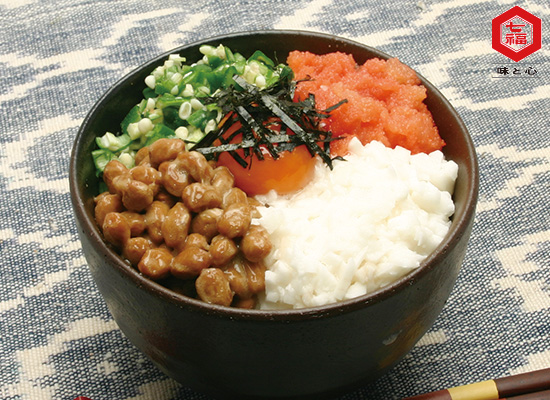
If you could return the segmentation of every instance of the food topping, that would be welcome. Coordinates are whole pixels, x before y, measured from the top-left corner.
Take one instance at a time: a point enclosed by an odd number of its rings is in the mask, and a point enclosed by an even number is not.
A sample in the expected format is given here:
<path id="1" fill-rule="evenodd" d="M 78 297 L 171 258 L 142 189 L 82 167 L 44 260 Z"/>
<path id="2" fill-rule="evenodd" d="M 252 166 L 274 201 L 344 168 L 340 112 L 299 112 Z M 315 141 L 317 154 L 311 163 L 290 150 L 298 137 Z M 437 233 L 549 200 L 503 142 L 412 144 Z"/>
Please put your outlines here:
<path id="1" fill-rule="evenodd" d="M 96 140 L 98 148 L 92 152 L 98 176 L 103 177 L 103 192 L 95 198 L 95 218 L 106 240 L 142 274 L 178 292 L 213 304 L 249 308 L 295 308 L 322 305 L 379 290 L 420 265 L 423 259 L 434 250 L 446 234 L 454 208 L 452 194 L 458 168 L 439 151 L 445 145 L 424 102 L 427 93 L 414 71 L 396 59 L 371 59 L 358 66 L 352 56 L 338 52 L 322 55 L 296 51 L 289 53 L 288 65 L 276 64 L 259 50 L 247 59 L 223 46 L 201 46 L 202 60 L 189 65 L 175 54 L 145 79 L 144 99 L 124 117 L 119 135 L 108 132 Z"/>
<path id="2" fill-rule="evenodd" d="M 234 303 L 240 306 L 252 307 L 259 292 L 263 291 L 265 267 L 263 261 L 272 248 L 269 238 L 264 229 L 253 222 L 257 204 L 241 190 L 234 187 L 231 173 L 223 166 L 215 167 L 200 153 L 180 148 L 181 139 L 164 139 L 142 150 L 139 164 L 129 169 L 117 160 L 112 160 L 105 166 L 104 175 L 108 189 L 96 197 L 95 216 L 106 240 L 110 243 L 135 267 L 146 277 L 174 286 L 173 279 L 188 280 L 195 283 L 194 288 L 183 293 L 213 303 L 228 306 Z M 239 273 L 240 284 L 235 283 L 237 269 Z M 180 152 L 170 151 L 178 148 Z"/>
<path id="3" fill-rule="evenodd" d="M 261 216 L 257 221 L 268 233 L 273 249 L 264 261 L 267 268 L 265 276 L 266 290 L 258 305 L 263 309 L 298 308 L 320 306 L 372 293 L 392 283 L 418 267 L 421 263 L 439 244 L 448 232 L 454 210 L 452 195 L 458 168 L 456 163 L 445 159 L 441 151 L 413 154 L 401 147 L 390 149 L 376 140 L 363 146 L 357 138 L 352 138 L 345 161 L 336 161 L 332 171 L 319 161 L 313 179 L 303 190 L 288 196 L 277 196 L 274 192 L 260 198 L 267 206 L 257 208 Z M 246 246 L 243 238 L 242 247 L 244 253 Z"/>
<path id="4" fill-rule="evenodd" d="M 236 184 L 249 195 L 264 194 L 274 189 L 278 194 L 287 194 L 303 188 L 311 178 L 315 162 L 314 155 L 318 156 L 332 168 L 332 159 L 329 152 L 329 144 L 333 139 L 330 132 L 320 128 L 320 122 L 327 117 L 332 110 L 345 102 L 345 99 L 324 111 L 317 110 L 312 96 L 301 102 L 293 101 L 294 83 L 291 79 L 292 75 L 282 76 L 276 84 L 262 90 L 248 84 L 238 77 L 235 78 L 236 85 L 219 92 L 212 98 L 222 109 L 226 116 L 220 124 L 219 129 L 208 134 L 192 148 L 202 153 L 217 155 L 220 164 L 228 167 L 235 177 Z"/>
<path id="5" fill-rule="evenodd" d="M 245 149 L 245 154 L 254 153 L 258 159 L 262 160 L 265 149 L 273 159 L 277 159 L 280 153 L 286 151 L 292 151 L 297 147 L 302 145 L 306 146 L 312 156 L 317 154 L 328 166 L 333 165 L 327 147 L 333 139 L 330 132 L 319 128 L 320 119 L 327 118 L 332 110 L 346 102 L 344 99 L 322 111 L 316 109 L 314 96 L 310 96 L 299 102 L 293 100 L 294 88 L 293 74 L 289 74 L 281 77 L 277 83 L 263 90 L 259 90 L 239 77 L 234 78 L 235 84 L 213 96 L 212 100 L 221 107 L 226 116 L 220 125 L 220 129 L 206 136 L 193 147 L 204 154 L 226 152 L 239 148 Z M 245 168 L 250 164 L 244 159 L 232 152 L 233 157 Z M 241 139 L 227 146 L 229 140 L 237 135 L 241 135 Z M 222 146 L 217 143 L 208 150 L 203 149 L 217 140 L 221 141 Z M 233 129 L 230 136 L 224 133 L 228 129 Z M 234 129 L 237 122 L 239 127 Z"/>
<path id="6" fill-rule="evenodd" d="M 296 100 L 305 99 L 313 94 L 318 107 L 322 109 L 338 102 L 343 99 L 347 99 L 346 103 L 334 110 L 326 121 L 326 128 L 342 140 L 331 142 L 331 154 L 345 156 L 349 140 L 356 136 L 364 144 L 376 139 L 391 148 L 398 146 L 404 147 L 415 153 L 441 150 L 445 143 L 440 137 L 430 112 L 424 102 L 426 95 L 426 88 L 420 84 L 420 80 L 414 71 L 395 58 L 384 60 L 376 58 L 370 59 L 361 65 L 357 65 L 352 55 L 336 52 L 323 55 L 318 55 L 308 52 L 294 51 L 289 54 L 287 61 L 299 82 L 296 89 Z"/>
<path id="7" fill-rule="evenodd" d="M 204 101 L 215 93 L 234 84 L 233 77 L 238 76 L 247 84 L 260 88 L 269 87 L 279 80 L 280 76 L 292 74 L 288 66 L 281 64 L 277 65 L 261 51 L 257 51 L 250 57 L 246 58 L 222 45 L 215 47 L 208 45 L 202 45 L 199 50 L 203 57 L 195 63 L 186 64 L 186 59 L 174 53 L 162 65 L 154 69 L 145 79 L 147 87 L 144 91 L 144 99 L 130 110 L 122 122 L 120 135 L 108 132 L 96 140 L 98 148 L 91 153 L 99 176 L 109 161 L 116 159 L 129 168 L 137 164 L 135 160 L 136 154 L 141 148 L 149 145 L 161 138 L 180 138 L 191 146 L 202 139 L 208 133 L 215 130 L 223 115 L 219 105 Z"/>

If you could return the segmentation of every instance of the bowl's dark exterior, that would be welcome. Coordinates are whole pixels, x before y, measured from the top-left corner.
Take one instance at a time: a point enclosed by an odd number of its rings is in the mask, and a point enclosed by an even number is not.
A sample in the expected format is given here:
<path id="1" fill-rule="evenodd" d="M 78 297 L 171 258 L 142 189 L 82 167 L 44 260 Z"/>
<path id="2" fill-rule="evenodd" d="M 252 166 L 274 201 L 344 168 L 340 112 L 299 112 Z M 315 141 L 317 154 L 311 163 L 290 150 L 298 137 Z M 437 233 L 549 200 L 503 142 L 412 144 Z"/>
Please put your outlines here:
<path id="1" fill-rule="evenodd" d="M 471 139 L 463 123 L 444 97 L 428 81 L 422 80 L 428 91 L 427 103 L 446 143 L 445 155 L 459 164 L 459 173 L 454 196 L 456 210 L 450 232 L 435 252 L 417 270 L 382 291 L 338 304 L 310 309 L 271 312 L 232 309 L 210 305 L 176 294 L 141 276 L 104 243 L 93 218 L 93 198 L 97 193 L 97 182 L 90 154 L 96 137 L 108 130 L 116 132 L 121 119 L 140 98 L 145 76 L 165 59 L 165 54 L 146 64 L 120 81 L 98 102 L 84 121 L 76 139 L 70 164 L 70 187 L 82 247 L 97 285 L 121 331 L 165 373 L 185 385 L 220 398 L 319 398 L 336 396 L 381 375 L 400 360 L 432 325 L 452 290 L 465 254 L 473 221 L 478 188 L 477 160 Z M 338 51 L 352 53 L 360 64 L 370 57 L 388 58 L 384 53 L 354 42 L 322 34 L 294 31 L 267 31 L 236 34 L 204 41 L 215 45 L 222 43 L 245 55 L 259 49 L 283 61 L 290 50 L 308 50 L 319 53 Z M 173 50 L 193 61 L 197 57 L 199 43 Z"/>

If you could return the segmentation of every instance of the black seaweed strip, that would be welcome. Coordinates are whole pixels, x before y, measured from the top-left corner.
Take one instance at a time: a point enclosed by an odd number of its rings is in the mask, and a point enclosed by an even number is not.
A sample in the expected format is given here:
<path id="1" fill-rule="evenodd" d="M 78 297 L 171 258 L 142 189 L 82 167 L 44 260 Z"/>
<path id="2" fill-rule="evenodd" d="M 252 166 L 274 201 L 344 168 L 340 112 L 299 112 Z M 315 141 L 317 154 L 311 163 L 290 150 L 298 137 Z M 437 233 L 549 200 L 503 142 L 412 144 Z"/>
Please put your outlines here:
<path id="1" fill-rule="evenodd" d="M 304 144 L 312 156 L 318 154 L 331 169 L 333 160 L 341 157 L 330 158 L 330 142 L 341 138 L 334 138 L 330 131 L 326 132 L 318 129 L 317 120 L 330 117 L 330 112 L 346 102 L 346 99 L 325 110 L 316 110 L 315 105 L 315 98 L 312 93 L 305 99 L 299 102 L 293 102 L 296 82 L 289 79 L 281 80 L 274 85 L 261 91 L 257 87 L 246 82 L 243 78 L 236 75 L 234 79 L 236 85 L 220 91 L 216 95 L 204 99 L 206 103 L 216 102 L 224 113 L 233 113 L 232 117 L 226 119 L 219 129 L 208 134 L 192 148 L 205 154 L 217 154 L 223 151 L 228 151 L 239 164 L 244 167 L 251 165 L 253 158 L 250 158 L 250 164 L 234 151 L 240 148 L 244 150 L 245 157 L 249 157 L 251 149 L 260 159 L 264 159 L 260 148 L 263 144 L 274 158 L 278 158 L 280 151 L 292 151 L 295 147 Z M 274 115 L 280 119 L 281 129 L 279 133 L 269 128 L 270 123 L 265 123 L 266 119 Z M 230 138 L 223 139 L 223 133 L 238 120 L 241 122 L 242 128 L 233 133 Z M 279 142 L 280 133 L 286 133 L 287 127 L 293 130 L 294 134 L 287 136 L 288 140 Z M 224 150 L 211 148 L 216 139 L 220 139 Z M 242 134 L 242 139 L 240 143 L 228 143 L 238 134 Z M 323 149 L 317 144 L 323 142 Z M 307 78 L 300 81 L 312 80 Z M 260 119 L 259 123 L 256 118 Z"/>
<path id="2" fill-rule="evenodd" d="M 348 102 L 348 100 L 346 99 L 344 99 L 334 105 L 324 110 L 324 112 L 326 112 L 328 114 L 336 109 L 337 108 L 344 104 Z M 328 117 L 330 115 L 327 115 L 327 116 Z"/>
<path id="3" fill-rule="evenodd" d="M 248 164 L 245 159 L 244 159 L 235 151 L 229 151 L 230 154 L 234 159 L 240 165 L 244 168 L 245 168 L 249 165 Z M 227 139 L 222 136 L 224 135 L 219 135 L 219 139 L 224 145 L 229 144 L 230 141 L 240 133 L 241 133 L 241 129 L 237 130 L 227 138 Z M 229 125 L 227 126 L 229 127 L 233 125 L 236 118 L 233 115 L 232 117 L 227 119 L 224 124 L 223 126 Z M 212 147 L 216 148 L 217 146 Z"/>
<path id="4" fill-rule="evenodd" d="M 242 106 L 238 106 L 236 111 L 247 123 L 252 129 L 259 137 L 257 144 L 253 148 L 256 154 L 261 161 L 263 159 L 263 155 L 260 149 L 260 145 L 264 144 L 274 159 L 277 159 L 279 156 L 272 143 L 267 139 L 266 130 L 262 123 L 258 123 L 248 111 Z"/>
<path id="5" fill-rule="evenodd" d="M 328 166 L 332 169 L 332 162 L 329 155 L 322 149 L 319 146 L 299 125 L 282 110 L 274 100 L 266 95 L 261 96 L 262 101 L 274 114 L 280 118 L 282 122 L 288 126 L 306 145 L 312 154 L 318 154 Z"/>
<path id="6" fill-rule="evenodd" d="M 223 152 L 230 152 L 238 149 L 251 148 L 255 146 L 256 142 L 255 140 L 245 140 L 238 143 L 233 143 L 225 142 L 220 145 L 215 146 L 211 147 L 200 148 L 196 150 L 204 155 L 216 154 Z M 276 135 L 268 138 L 269 142 L 273 144 L 278 144 L 279 146 L 290 145 L 295 148 L 297 144 L 292 142 L 293 140 L 292 136 L 286 135 Z"/>

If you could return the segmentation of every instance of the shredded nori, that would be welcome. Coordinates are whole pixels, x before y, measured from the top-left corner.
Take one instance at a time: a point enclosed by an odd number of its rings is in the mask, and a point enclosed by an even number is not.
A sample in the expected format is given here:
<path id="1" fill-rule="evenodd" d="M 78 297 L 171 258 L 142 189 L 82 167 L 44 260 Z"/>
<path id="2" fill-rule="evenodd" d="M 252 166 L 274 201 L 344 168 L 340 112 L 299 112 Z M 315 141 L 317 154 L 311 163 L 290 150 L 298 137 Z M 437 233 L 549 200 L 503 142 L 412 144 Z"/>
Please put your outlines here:
<path id="1" fill-rule="evenodd" d="M 244 168 L 250 166 L 253 152 L 259 160 L 265 159 L 261 148 L 265 148 L 274 159 L 279 158 L 280 152 L 291 151 L 298 146 L 305 145 L 312 156 L 318 155 L 332 170 L 332 163 L 334 159 L 330 157 L 330 142 L 340 139 L 332 136 L 332 132 L 319 129 L 320 121 L 329 117 L 331 111 L 348 101 L 343 100 L 325 110 L 316 110 L 314 94 L 310 94 L 305 100 L 296 102 L 293 99 L 297 82 L 293 80 L 293 74 L 285 74 L 275 85 L 262 89 L 250 84 L 237 74 L 233 78 L 235 84 L 219 91 L 207 98 L 203 98 L 204 104 L 215 103 L 220 107 L 225 116 L 220 122 L 217 129 L 207 134 L 191 148 L 208 156 L 216 157 L 222 152 L 229 152 L 236 161 Z M 224 133 L 237 122 L 241 122 L 241 127 L 229 137 Z M 243 135 L 239 143 L 232 143 L 237 135 Z M 244 158 L 234 150 L 243 149 Z M 294 134 L 289 134 L 289 129 Z M 277 125 L 277 129 L 271 128 Z"/>

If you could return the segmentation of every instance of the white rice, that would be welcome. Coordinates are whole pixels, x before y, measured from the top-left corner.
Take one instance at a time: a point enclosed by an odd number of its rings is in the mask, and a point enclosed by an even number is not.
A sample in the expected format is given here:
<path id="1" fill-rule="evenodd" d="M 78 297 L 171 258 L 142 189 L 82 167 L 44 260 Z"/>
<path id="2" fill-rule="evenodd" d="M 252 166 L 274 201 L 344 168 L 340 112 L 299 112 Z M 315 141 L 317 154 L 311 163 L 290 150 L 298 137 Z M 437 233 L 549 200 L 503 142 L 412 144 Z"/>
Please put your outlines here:
<path id="1" fill-rule="evenodd" d="M 456 163 L 445 160 L 442 152 L 412 155 L 404 148 L 391 149 L 378 142 L 372 142 L 364 146 L 355 138 L 349 145 L 351 154 L 345 157 L 347 161 L 335 161 L 332 171 L 319 160 L 313 181 L 300 191 L 290 196 L 278 196 L 273 192 L 259 199 L 269 206 L 259 208 L 262 217 L 257 220 L 268 230 L 274 248 L 266 260 L 266 294 L 259 302 L 262 309 L 298 308 L 324 305 L 372 292 L 389 284 L 418 267 L 423 259 L 433 251 L 446 235 L 454 209 L 452 194 L 458 170 Z"/>

